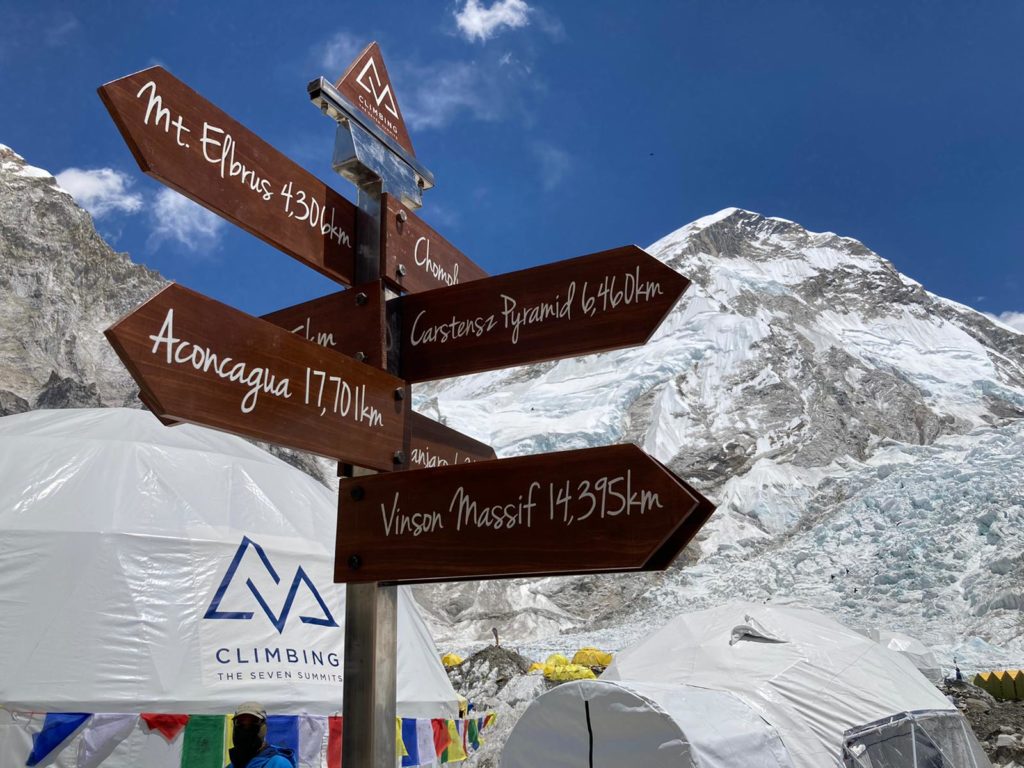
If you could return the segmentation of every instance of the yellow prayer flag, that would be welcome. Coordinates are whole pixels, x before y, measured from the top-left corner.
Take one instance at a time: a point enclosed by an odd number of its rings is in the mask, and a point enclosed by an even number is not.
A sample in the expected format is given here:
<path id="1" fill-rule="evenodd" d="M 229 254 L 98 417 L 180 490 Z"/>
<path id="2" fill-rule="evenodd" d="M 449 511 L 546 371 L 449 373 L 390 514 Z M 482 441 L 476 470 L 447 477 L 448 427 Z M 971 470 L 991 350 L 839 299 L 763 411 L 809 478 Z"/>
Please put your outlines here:
<path id="1" fill-rule="evenodd" d="M 463 737 L 457 727 L 456 721 L 452 720 L 447 720 L 447 726 L 451 741 L 447 749 L 448 753 L 448 762 L 450 763 L 463 761 L 467 759 L 467 755 L 463 747 Z"/>
<path id="2" fill-rule="evenodd" d="M 400 717 L 395 717 L 396 725 L 396 755 L 400 757 L 408 756 L 408 751 L 404 744 L 402 736 L 402 722 Z"/>

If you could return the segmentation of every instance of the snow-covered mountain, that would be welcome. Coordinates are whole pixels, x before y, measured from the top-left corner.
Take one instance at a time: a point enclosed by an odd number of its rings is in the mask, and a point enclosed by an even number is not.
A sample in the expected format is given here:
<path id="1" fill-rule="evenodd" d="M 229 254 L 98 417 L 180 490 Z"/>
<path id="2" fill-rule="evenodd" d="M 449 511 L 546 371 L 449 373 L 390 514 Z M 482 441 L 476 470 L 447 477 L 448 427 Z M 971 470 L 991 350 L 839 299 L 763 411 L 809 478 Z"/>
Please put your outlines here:
<path id="1" fill-rule="evenodd" d="M 418 589 L 442 644 L 463 647 L 489 639 L 494 626 L 505 640 L 536 654 L 592 641 L 614 650 L 678 610 L 700 607 L 734 597 L 761 600 L 801 599 L 857 626 L 901 628 L 962 658 L 997 660 L 996 644 L 1024 662 L 1024 502 L 1019 479 L 1024 468 L 1024 335 L 961 305 L 934 296 L 854 239 L 809 232 L 792 222 L 731 208 L 685 226 L 647 249 L 694 283 L 647 345 L 633 349 L 416 386 L 416 408 L 490 444 L 503 456 L 634 441 L 716 501 L 720 508 L 694 545 L 668 573 L 445 584 Z M 0 415 L 33 407 L 135 404 L 135 386 L 101 335 L 101 329 L 160 289 L 164 279 L 111 250 L 95 232 L 90 218 L 48 175 L 0 145 Z M 306 469 L 324 478 L 323 468 L 307 460 Z"/>
<path id="2" fill-rule="evenodd" d="M 636 349 L 451 380 L 418 389 L 416 405 L 428 414 L 493 445 L 501 457 L 634 440 L 720 505 L 684 563 L 663 575 L 565 578 L 427 587 L 422 591 L 446 640 L 456 645 L 472 634 L 483 641 L 492 627 L 525 641 L 580 627 L 605 627 L 604 644 L 614 647 L 674 611 L 729 599 L 802 599 L 859 626 L 903 626 L 929 642 L 952 646 L 971 635 L 1022 648 L 1024 556 L 1018 531 L 1024 516 L 1019 480 L 1024 430 L 1024 335 L 962 305 L 934 296 L 857 241 L 742 210 L 728 209 L 691 223 L 647 248 L 649 252 L 687 276 L 694 284 L 648 344 Z"/>

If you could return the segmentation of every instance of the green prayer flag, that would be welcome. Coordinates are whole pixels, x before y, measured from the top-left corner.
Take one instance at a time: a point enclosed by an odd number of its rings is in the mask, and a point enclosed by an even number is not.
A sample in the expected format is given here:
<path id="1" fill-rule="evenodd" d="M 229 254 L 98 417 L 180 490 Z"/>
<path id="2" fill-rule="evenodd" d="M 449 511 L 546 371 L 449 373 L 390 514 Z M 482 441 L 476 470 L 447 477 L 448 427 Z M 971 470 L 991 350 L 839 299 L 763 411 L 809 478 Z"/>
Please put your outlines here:
<path id="1" fill-rule="evenodd" d="M 221 715 L 192 715 L 186 725 L 182 750 L 181 763 L 182 768 L 224 768 L 223 762 L 225 717 Z"/>

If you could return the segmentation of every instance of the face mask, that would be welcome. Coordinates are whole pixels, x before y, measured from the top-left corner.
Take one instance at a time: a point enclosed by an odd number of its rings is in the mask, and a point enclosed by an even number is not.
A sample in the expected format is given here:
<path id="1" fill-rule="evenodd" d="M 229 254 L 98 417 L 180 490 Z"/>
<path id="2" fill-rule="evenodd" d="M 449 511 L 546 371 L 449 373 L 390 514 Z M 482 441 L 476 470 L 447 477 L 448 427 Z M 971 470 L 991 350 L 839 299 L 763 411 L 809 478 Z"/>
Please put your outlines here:
<path id="1" fill-rule="evenodd" d="M 236 725 L 233 730 L 232 740 L 236 749 L 245 754 L 255 754 L 261 746 L 263 741 L 264 724 L 259 724 L 250 726 L 242 726 Z"/>

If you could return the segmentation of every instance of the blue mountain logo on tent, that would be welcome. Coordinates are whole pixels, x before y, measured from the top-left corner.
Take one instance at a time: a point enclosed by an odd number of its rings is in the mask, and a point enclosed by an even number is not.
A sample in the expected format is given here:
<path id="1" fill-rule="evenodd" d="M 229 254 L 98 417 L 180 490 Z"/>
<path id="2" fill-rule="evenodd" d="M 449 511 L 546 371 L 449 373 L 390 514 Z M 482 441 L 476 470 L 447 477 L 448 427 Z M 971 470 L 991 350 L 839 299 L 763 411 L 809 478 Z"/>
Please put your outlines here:
<path id="1" fill-rule="evenodd" d="M 321 617 L 299 616 L 301 623 L 329 627 L 339 627 L 337 623 L 323 599 L 303 568 L 298 566 L 280 613 L 276 615 L 251 579 L 247 578 L 245 583 L 258 604 L 280 635 L 283 631 L 300 586 L 304 585 L 316 601 L 323 613 Z M 243 536 L 240 544 L 226 572 L 204 617 L 206 619 L 250 620 L 254 615 L 254 611 L 220 611 L 221 603 L 239 568 L 246 552 L 250 547 L 258 556 L 263 566 L 276 584 L 281 584 L 281 579 L 263 548 L 247 536 Z"/>

